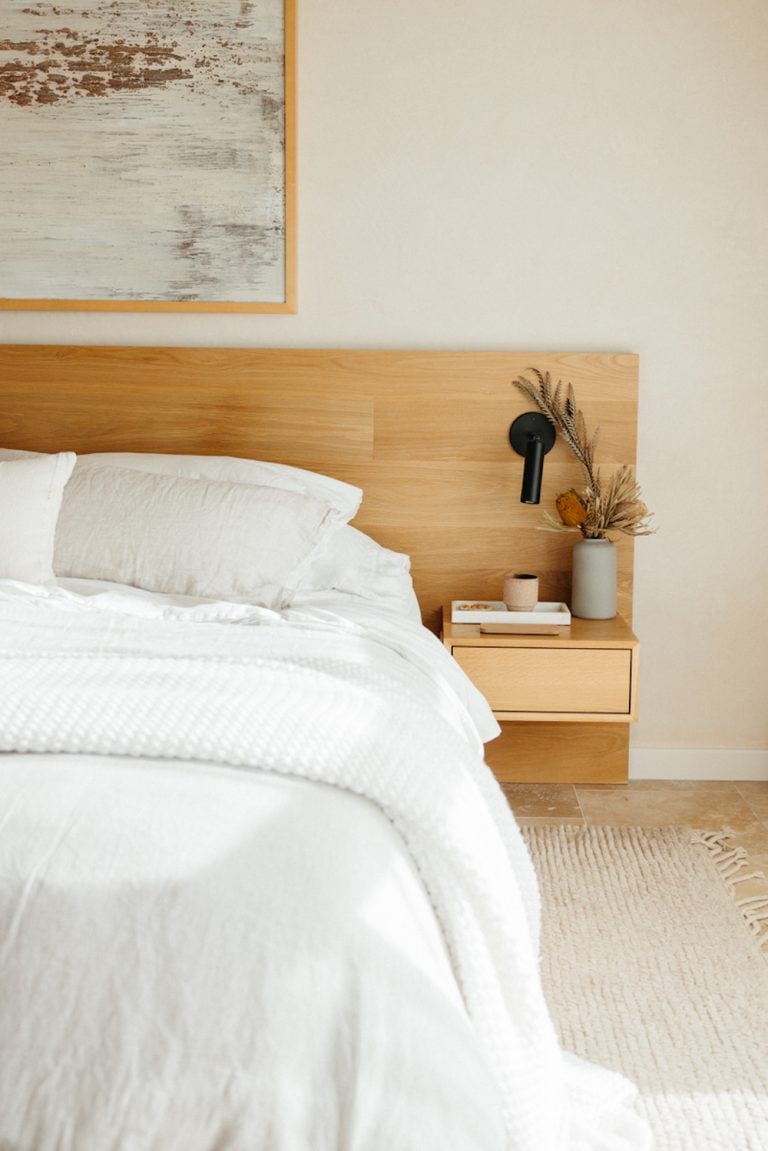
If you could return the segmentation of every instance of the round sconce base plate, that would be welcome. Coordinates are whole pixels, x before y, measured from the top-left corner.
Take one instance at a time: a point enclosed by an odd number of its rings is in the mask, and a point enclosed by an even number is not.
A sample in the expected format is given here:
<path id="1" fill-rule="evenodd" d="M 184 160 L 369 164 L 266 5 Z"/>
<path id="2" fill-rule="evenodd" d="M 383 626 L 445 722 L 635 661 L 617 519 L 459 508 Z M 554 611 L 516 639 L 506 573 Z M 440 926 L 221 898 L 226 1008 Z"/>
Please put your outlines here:
<path id="1" fill-rule="evenodd" d="M 548 453 L 554 444 L 556 437 L 556 429 L 541 412 L 531 411 L 518 416 L 511 425 L 509 431 L 509 440 L 512 447 L 519 455 L 525 456 L 529 444 L 532 437 L 538 437 L 542 444 L 544 453 Z"/>

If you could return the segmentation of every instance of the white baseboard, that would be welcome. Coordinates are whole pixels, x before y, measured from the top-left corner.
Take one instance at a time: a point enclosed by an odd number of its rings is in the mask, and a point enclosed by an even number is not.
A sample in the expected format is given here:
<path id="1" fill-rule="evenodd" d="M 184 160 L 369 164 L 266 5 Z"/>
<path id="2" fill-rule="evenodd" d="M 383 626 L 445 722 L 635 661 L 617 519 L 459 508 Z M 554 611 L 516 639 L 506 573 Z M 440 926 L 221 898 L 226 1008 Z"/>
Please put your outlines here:
<path id="1" fill-rule="evenodd" d="M 768 780 L 768 750 L 688 748 L 631 748 L 629 755 L 629 775 L 631 779 L 707 780 Z"/>

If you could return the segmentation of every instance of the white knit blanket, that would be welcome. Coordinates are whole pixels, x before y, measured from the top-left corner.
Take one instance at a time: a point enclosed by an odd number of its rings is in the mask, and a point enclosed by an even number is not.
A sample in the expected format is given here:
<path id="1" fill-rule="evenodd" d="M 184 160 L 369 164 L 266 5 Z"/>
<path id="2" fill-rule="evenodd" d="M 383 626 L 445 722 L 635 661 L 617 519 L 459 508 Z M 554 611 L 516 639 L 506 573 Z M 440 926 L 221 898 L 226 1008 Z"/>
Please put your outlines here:
<path id="1" fill-rule="evenodd" d="M 320 612 L 281 617 L 259 609 L 228 608 L 181 611 L 99 607 L 65 600 L 0 593 L 0 750 L 200 760 L 303 777 L 362 795 L 380 807 L 401 835 L 420 874 L 445 937 L 467 1009 L 482 1042 L 502 1096 L 510 1149 L 517 1151 L 590 1151 L 649 1147 L 648 1136 L 631 1111 L 632 1087 L 610 1072 L 575 1063 L 561 1053 L 541 990 L 538 966 L 538 895 L 529 856 L 500 792 L 482 761 L 479 741 L 463 705 L 450 686 L 456 670 L 437 640 L 409 624 L 359 626 Z"/>

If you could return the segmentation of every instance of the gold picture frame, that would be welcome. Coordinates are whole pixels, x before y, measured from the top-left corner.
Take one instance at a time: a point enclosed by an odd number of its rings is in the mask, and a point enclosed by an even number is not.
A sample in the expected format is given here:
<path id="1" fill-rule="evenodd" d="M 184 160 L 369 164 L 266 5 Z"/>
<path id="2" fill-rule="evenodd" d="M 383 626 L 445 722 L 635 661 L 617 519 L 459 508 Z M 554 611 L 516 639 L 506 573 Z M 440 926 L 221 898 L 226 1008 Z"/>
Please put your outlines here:
<path id="1" fill-rule="evenodd" d="M 5 153 L 0 179 L 0 308 L 8 310 L 295 313 L 296 309 L 296 193 L 295 0 L 212 0 L 191 7 L 149 6 L 141 0 L 76 0 L 64 9 L 51 3 L 11 0 L 4 15 L 4 38 L 0 43 L 0 115 Z"/>

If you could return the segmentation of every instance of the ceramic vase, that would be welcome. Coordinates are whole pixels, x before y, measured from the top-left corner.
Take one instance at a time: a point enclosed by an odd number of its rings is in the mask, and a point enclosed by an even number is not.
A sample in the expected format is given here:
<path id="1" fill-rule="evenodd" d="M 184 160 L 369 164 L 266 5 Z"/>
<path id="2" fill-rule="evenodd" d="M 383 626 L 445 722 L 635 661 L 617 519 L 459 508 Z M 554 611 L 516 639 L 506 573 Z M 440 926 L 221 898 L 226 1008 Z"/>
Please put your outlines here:
<path id="1" fill-rule="evenodd" d="M 587 619 L 610 619 L 616 617 L 617 605 L 617 574 L 616 551 L 614 543 L 607 539 L 581 539 L 573 547 L 571 610 L 574 616 Z"/>

